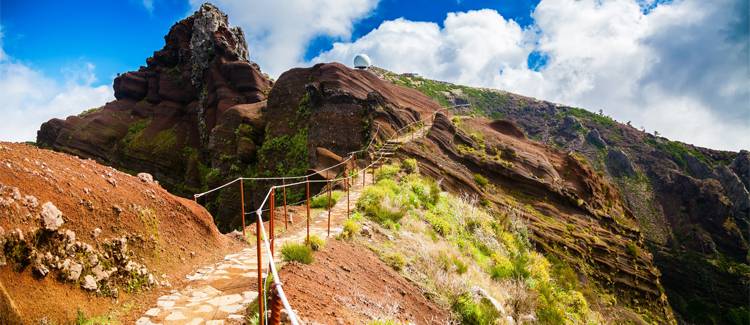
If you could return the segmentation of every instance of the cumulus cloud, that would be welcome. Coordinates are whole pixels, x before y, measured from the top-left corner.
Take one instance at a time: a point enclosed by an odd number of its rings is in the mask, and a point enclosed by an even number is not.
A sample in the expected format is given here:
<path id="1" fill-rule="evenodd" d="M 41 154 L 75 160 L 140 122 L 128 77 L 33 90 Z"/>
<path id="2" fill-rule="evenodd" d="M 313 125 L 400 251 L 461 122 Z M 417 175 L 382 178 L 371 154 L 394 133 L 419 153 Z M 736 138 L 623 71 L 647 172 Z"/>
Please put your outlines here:
<path id="1" fill-rule="evenodd" d="M 113 92 L 109 86 L 95 86 L 94 65 L 87 63 L 66 67 L 61 70 L 64 81 L 60 82 L 25 64 L 17 61 L 7 55 L 2 49 L 2 35 L 0 32 L 0 97 L 4 101 L 0 108 L 0 113 L 3 117 L 3 126 L 0 130 L 0 141 L 33 141 L 36 137 L 36 131 L 43 122 L 56 117 L 61 118 L 78 113 L 85 109 L 100 106 L 113 98 Z"/>
<path id="2" fill-rule="evenodd" d="M 688 0 L 667 2 L 627 0 L 542 0 L 532 14 L 535 23 L 525 29 L 491 9 L 448 14 L 441 27 L 433 23 L 416 22 L 400 19 L 385 22 L 356 41 L 335 43 L 332 49 L 319 55 L 313 62 L 330 61 L 349 62 L 355 53 L 366 52 L 376 65 L 399 72 L 417 72 L 431 78 L 470 85 L 492 87 L 597 111 L 601 109 L 620 121 L 629 121 L 674 139 L 718 149 L 750 149 L 750 81 L 748 3 L 743 0 L 726 0 L 712 1 Z M 545 57 L 547 62 L 537 69 L 528 68 L 527 59 L 532 53 Z"/>
<path id="3" fill-rule="evenodd" d="M 378 0 L 323 0 L 319 1 L 297 0 L 264 1 L 258 0 L 219 0 L 212 2 L 230 15 L 230 23 L 241 26 L 246 34 L 251 58 L 260 64 L 264 71 L 275 77 L 289 68 L 303 64 L 305 51 L 309 43 L 316 37 L 330 37 L 334 39 L 347 40 L 351 37 L 354 22 L 364 17 L 376 7 Z M 204 2 L 201 0 L 189 0 L 194 10 Z"/>

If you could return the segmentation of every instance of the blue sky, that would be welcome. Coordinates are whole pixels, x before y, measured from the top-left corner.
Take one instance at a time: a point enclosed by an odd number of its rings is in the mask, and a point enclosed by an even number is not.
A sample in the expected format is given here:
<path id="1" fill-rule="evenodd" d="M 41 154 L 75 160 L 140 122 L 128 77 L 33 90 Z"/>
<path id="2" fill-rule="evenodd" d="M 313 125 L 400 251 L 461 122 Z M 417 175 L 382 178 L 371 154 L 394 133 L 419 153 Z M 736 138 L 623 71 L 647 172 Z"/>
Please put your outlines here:
<path id="1" fill-rule="evenodd" d="M 186 1 L 168 0 L 155 0 L 149 9 L 142 1 L 84 1 L 80 0 L 64 1 L 45 0 L 41 1 L 0 1 L 0 23 L 3 29 L 3 49 L 9 56 L 27 63 L 52 76 L 63 79 L 62 67 L 91 61 L 96 67 L 97 84 L 110 84 L 113 76 L 119 73 L 136 69 L 145 63 L 145 59 L 164 44 L 163 37 L 174 23 L 192 12 L 190 4 Z M 355 23 L 352 35 L 354 39 L 366 34 L 384 21 L 402 17 L 409 20 L 441 23 L 448 12 L 462 11 L 491 8 L 527 26 L 531 21 L 530 14 L 538 1 L 523 0 L 513 1 L 490 1 L 486 0 L 466 1 L 446 0 L 442 1 L 426 0 L 403 1 L 382 0 L 371 14 Z M 304 60 L 310 60 L 324 51 L 329 49 L 337 38 L 321 35 L 310 41 L 304 55 Z"/>
<path id="2" fill-rule="evenodd" d="M 468 85 L 495 88 L 595 111 L 600 109 L 617 120 L 688 143 L 728 150 L 750 149 L 750 10 L 747 0 L 410 0 L 214 0 L 215 4 L 229 15 L 230 23 L 242 27 L 249 44 L 251 59 L 274 78 L 290 68 L 328 61 L 350 62 L 355 53 L 365 52 L 373 58 L 374 64 L 397 72 L 416 72 L 431 78 Z M 0 140 L 33 140 L 39 124 L 51 118 L 71 115 L 113 99 L 111 83 L 115 74 L 138 69 L 154 51 L 161 48 L 170 25 L 193 12 L 202 2 L 198 0 L 50 1 L 4 1 L 0 1 L 0 96 L 5 102 L 0 111 L 10 123 L 0 130 Z"/>

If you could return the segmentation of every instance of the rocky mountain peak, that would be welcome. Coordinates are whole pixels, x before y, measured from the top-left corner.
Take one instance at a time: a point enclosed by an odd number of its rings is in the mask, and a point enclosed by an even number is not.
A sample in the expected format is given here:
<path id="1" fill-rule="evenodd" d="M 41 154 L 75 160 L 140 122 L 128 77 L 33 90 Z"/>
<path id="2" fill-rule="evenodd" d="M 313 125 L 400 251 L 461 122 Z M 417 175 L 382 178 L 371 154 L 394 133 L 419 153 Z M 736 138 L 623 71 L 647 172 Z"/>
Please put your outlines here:
<path id="1" fill-rule="evenodd" d="M 192 70 L 191 81 L 194 86 L 200 86 L 202 79 L 202 72 L 207 68 L 211 58 L 215 54 L 214 49 L 217 48 L 222 50 L 224 54 L 235 60 L 248 61 L 248 50 L 244 35 L 240 27 L 230 27 L 228 23 L 228 18 L 226 14 L 221 11 L 215 6 L 209 3 L 205 3 L 190 17 L 193 20 L 191 37 L 189 45 L 190 51 L 190 61 L 192 65 Z"/>

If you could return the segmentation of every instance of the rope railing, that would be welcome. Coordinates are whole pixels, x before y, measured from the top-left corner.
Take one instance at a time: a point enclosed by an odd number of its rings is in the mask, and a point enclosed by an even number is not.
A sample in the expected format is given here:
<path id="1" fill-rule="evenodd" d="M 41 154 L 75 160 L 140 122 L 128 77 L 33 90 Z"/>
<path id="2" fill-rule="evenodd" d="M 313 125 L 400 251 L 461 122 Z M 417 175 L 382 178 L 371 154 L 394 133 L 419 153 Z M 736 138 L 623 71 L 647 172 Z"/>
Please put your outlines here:
<path id="1" fill-rule="evenodd" d="M 303 176 L 279 177 L 265 177 L 255 178 L 239 177 L 227 183 L 205 192 L 194 195 L 194 200 L 239 181 L 241 194 L 243 238 L 245 235 L 245 227 L 244 180 L 278 180 L 282 181 L 305 178 L 301 181 L 271 186 L 255 212 L 257 216 L 256 225 L 256 244 L 258 263 L 258 290 L 259 324 L 263 325 L 267 323 L 263 297 L 264 293 L 263 287 L 262 252 L 261 246 L 265 247 L 268 263 L 268 269 L 272 275 L 273 285 L 276 290 L 274 297 L 278 298 L 286 311 L 290 322 L 294 325 L 300 324 L 284 293 L 282 283 L 279 278 L 274 259 L 274 250 L 275 232 L 274 225 L 275 193 L 277 189 L 284 189 L 295 186 L 306 185 L 306 200 L 297 203 L 307 202 L 307 236 L 305 240 L 309 241 L 310 231 L 310 184 L 325 183 L 328 187 L 328 235 L 330 235 L 330 222 L 332 206 L 331 199 L 331 192 L 335 183 L 343 183 L 347 191 L 347 218 L 349 211 L 349 189 L 352 181 L 361 174 L 364 186 L 368 170 L 372 170 L 374 183 L 374 167 L 389 157 L 382 155 L 382 147 L 375 150 L 369 163 L 352 174 L 345 166 L 343 176 L 327 179 L 309 179 L 310 177 L 342 165 L 354 159 L 355 154 L 370 151 L 380 129 L 379 125 L 366 147 L 360 150 L 349 152 L 347 158 L 332 166 Z M 397 138 L 402 135 L 402 131 L 409 129 L 428 120 L 433 120 L 437 112 L 426 118 L 409 123 L 396 131 L 386 142 Z M 263 221 L 263 212 L 269 212 L 269 230 L 271 235 L 269 240 Z M 280 310 L 271 308 L 273 324 L 278 322 Z M 284 192 L 284 207 L 286 216 L 286 192 Z M 267 202 L 270 207 L 263 209 Z"/>

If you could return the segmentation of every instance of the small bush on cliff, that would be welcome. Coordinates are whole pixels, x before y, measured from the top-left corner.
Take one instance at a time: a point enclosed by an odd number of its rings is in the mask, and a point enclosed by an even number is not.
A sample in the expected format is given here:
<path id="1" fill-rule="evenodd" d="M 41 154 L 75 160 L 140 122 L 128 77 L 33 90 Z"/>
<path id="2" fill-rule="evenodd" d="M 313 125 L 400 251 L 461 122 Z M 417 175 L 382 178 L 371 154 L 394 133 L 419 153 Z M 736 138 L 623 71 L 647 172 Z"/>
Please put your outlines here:
<path id="1" fill-rule="evenodd" d="M 489 184 L 489 180 L 485 177 L 482 175 L 478 173 L 473 174 L 474 180 L 480 187 L 484 188 Z"/>
<path id="2" fill-rule="evenodd" d="M 382 258 L 384 262 L 390 266 L 395 270 L 398 271 L 402 270 L 406 263 L 405 257 L 400 253 L 396 252 L 394 252 L 390 253 L 384 254 Z"/>
<path id="3" fill-rule="evenodd" d="M 383 165 L 375 171 L 375 178 L 376 182 L 385 179 L 394 179 L 400 170 L 400 167 L 396 165 L 390 164 L 386 165 Z"/>
<path id="4" fill-rule="evenodd" d="M 405 172 L 410 173 L 417 173 L 418 171 L 418 164 L 416 160 L 417 159 L 410 158 L 408 159 L 403 160 L 402 164 L 402 168 Z"/>
<path id="5" fill-rule="evenodd" d="M 281 254 L 282 252 L 282 259 L 287 262 L 296 261 L 305 264 L 309 264 L 313 262 L 312 249 L 308 246 L 304 244 L 294 243 L 287 243 L 282 246 Z"/>
<path id="6" fill-rule="evenodd" d="M 495 324 L 496 321 L 500 316 L 497 311 L 491 303 L 483 299 L 479 301 L 475 301 L 474 297 L 469 293 L 464 293 L 455 300 L 452 307 L 455 312 L 460 316 L 462 324 L 479 325 L 486 325 Z"/>
<path id="7" fill-rule="evenodd" d="M 349 219 L 343 222 L 343 229 L 339 236 L 340 239 L 348 240 L 353 238 L 355 235 L 359 233 L 361 228 L 359 224 L 354 220 L 353 219 Z"/>
<path id="8" fill-rule="evenodd" d="M 405 214 L 398 196 L 399 192 L 399 187 L 397 183 L 391 180 L 381 180 L 373 186 L 370 186 L 365 189 L 357 203 L 357 208 L 363 212 L 368 217 L 379 223 L 393 222 L 397 223 Z"/>

